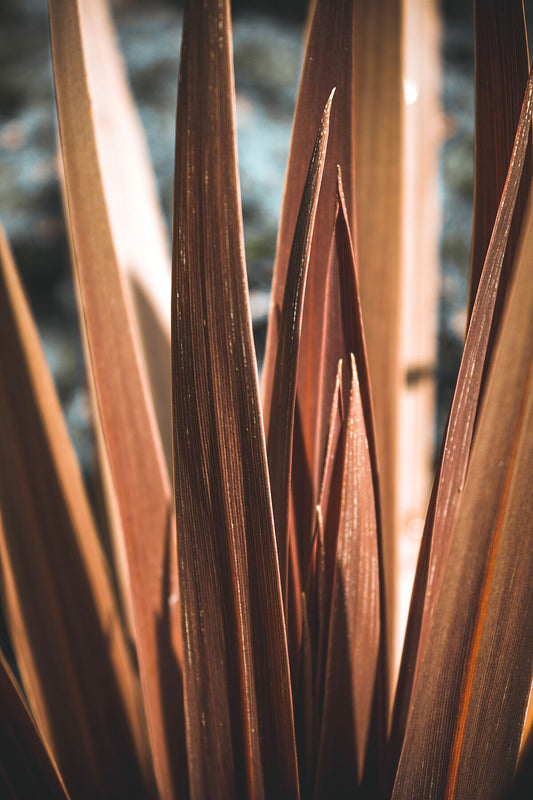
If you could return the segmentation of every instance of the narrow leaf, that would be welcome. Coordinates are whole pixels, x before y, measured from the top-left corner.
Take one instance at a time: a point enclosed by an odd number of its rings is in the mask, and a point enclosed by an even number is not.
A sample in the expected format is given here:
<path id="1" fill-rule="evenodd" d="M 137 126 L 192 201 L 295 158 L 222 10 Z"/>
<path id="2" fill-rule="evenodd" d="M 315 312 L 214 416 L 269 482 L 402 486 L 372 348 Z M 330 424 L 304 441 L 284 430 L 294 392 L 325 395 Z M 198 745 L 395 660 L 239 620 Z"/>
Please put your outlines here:
<path id="1" fill-rule="evenodd" d="M 392 798 L 498 798 L 510 784 L 514 774 L 533 673 L 533 626 L 523 623 L 533 615 L 533 587 L 530 579 L 533 568 L 533 506 L 531 488 L 533 477 L 533 382 L 531 368 L 533 361 L 533 285 L 530 266 L 533 255 L 533 209 L 530 204 L 516 265 L 515 277 L 507 303 L 475 435 L 458 522 L 456 526 L 411 711 Z"/>
<path id="2" fill-rule="evenodd" d="M 294 414 L 298 368 L 298 360 L 304 298 L 318 200 L 327 148 L 331 107 L 333 96 L 333 90 L 325 107 L 309 165 L 307 178 L 302 196 L 289 263 L 279 324 L 279 334 L 271 399 L 272 412 L 267 435 L 267 447 L 275 526 L 283 596 L 286 597 L 288 578 L 289 501 L 294 423 Z"/>
<path id="3" fill-rule="evenodd" d="M 336 380 L 335 369 L 342 358 L 348 366 L 350 360 L 350 354 L 354 353 L 358 367 L 358 375 L 362 406 L 367 434 L 375 499 L 379 501 L 379 486 L 372 400 L 361 307 L 355 254 L 351 235 L 341 169 L 339 165 L 337 185 L 337 208 L 330 250 L 325 288 L 323 337 L 320 364 L 321 373 L 319 385 L 321 420 L 319 441 L 326 443 L 328 439 L 330 398 Z M 346 367 L 342 374 L 344 378 L 342 396 L 348 399 L 351 389 L 350 373 Z M 326 454 L 324 449 L 320 456 L 323 463 Z M 377 506 L 378 520 L 379 525 L 379 506 Z"/>
<path id="4" fill-rule="evenodd" d="M 172 308 L 173 399 L 175 479 L 180 584 L 184 635 L 184 684 L 191 797 L 295 798 L 299 795 L 286 638 L 258 386 L 247 293 L 240 200 L 236 160 L 233 69 L 231 59 L 231 25 L 228 2 L 209 0 L 204 3 L 189 2 L 185 9 L 178 98 Z"/>
<path id="5" fill-rule="evenodd" d="M 492 320 L 500 277 L 528 143 L 533 107 L 533 72 L 528 81 L 508 174 L 489 247 L 467 336 L 436 476 L 422 541 L 413 592 L 394 710 L 391 739 L 394 761 L 399 752 L 407 720 L 410 702 L 418 677 L 447 560 L 454 528 L 460 511 L 466 472 L 469 459 Z"/>
<path id="6" fill-rule="evenodd" d="M 317 797 L 330 797 L 332 792 L 336 797 L 353 796 L 362 781 L 375 694 L 378 684 L 378 661 L 380 646 L 380 608 L 378 532 L 371 463 L 355 358 L 351 355 L 351 388 L 345 434 L 343 486 L 338 534 L 326 673 L 321 737 L 315 790 Z"/>
<path id="7" fill-rule="evenodd" d="M 171 473 L 172 457 L 170 363 L 170 257 L 169 238 L 159 201 L 155 179 L 142 126 L 129 86 L 122 58 L 119 52 L 108 0 L 81 0 L 78 5 L 83 51 L 81 55 L 86 73 L 86 84 L 91 100 L 91 120 L 99 162 L 103 191 L 117 259 L 127 279 L 132 298 L 132 305 L 168 468 Z"/>
<path id="8" fill-rule="evenodd" d="M 150 786 L 150 769 L 143 743 L 143 720 L 139 705 L 138 687 L 108 575 L 79 470 L 46 361 L 3 231 L 0 230 L 0 341 L 10 345 L 0 348 L 0 568 L 2 579 L 2 598 L 25 691 L 40 731 L 54 753 L 70 792 L 80 796 L 143 795 Z"/>
<path id="9" fill-rule="evenodd" d="M 56 764 L 38 732 L 34 722 L 4 658 L 0 652 L 0 702 L 2 710 L 0 717 L 0 790 L 3 798 L 14 800 L 21 798 L 38 797 L 44 800 L 64 800 L 68 796 L 58 772 Z"/>
<path id="10" fill-rule="evenodd" d="M 508 168 L 529 71 L 529 59 L 523 0 L 474 0 L 475 69 L 475 132 L 474 199 L 469 297 L 467 312 L 470 319 Z M 522 221 L 526 208 L 532 164 L 530 152 L 524 163 L 525 179 L 523 189 L 519 192 L 515 217 L 511 229 L 502 271 L 502 280 L 496 304 L 493 326 L 495 331 L 501 313 L 505 289 L 509 281 Z"/>
<path id="11" fill-rule="evenodd" d="M 183 778 L 179 773 L 180 754 L 183 749 L 182 735 L 179 663 L 179 607 L 163 591 L 163 577 L 172 536 L 170 489 L 166 467 L 135 328 L 133 313 L 123 271 L 117 257 L 117 241 L 108 208 L 94 123 L 92 96 L 84 55 L 86 47 L 80 21 L 90 3 L 86 0 L 50 0 L 51 42 L 70 231 L 88 340 L 100 418 L 125 541 L 141 678 L 146 707 L 149 733 L 159 791 L 163 797 L 170 797 Z M 161 626 L 170 614 L 169 625 Z M 171 571 L 175 573 L 177 566 L 171 563 Z"/>
<path id="12" fill-rule="evenodd" d="M 344 0 L 332 4 L 326 0 L 318 0 L 313 5 L 305 52 L 286 176 L 272 288 L 272 304 L 267 337 L 262 390 L 265 425 L 268 436 L 271 419 L 278 415 L 279 407 L 273 403 L 272 395 L 276 388 L 275 375 L 279 333 L 276 323 L 283 301 L 293 241 L 302 195 L 307 178 L 308 160 L 320 122 L 325 100 L 333 87 L 337 87 L 332 112 L 328 146 L 310 253 L 298 362 L 296 417 L 298 425 L 293 444 L 291 473 L 292 479 L 293 515 L 299 547 L 299 558 L 302 571 L 312 534 L 325 442 L 318 443 L 318 419 L 320 360 L 324 306 L 324 290 L 329 251 L 336 210 L 337 164 L 341 164 L 345 174 L 347 201 L 355 221 L 354 183 L 353 38 L 355 3 Z M 330 393 L 326 400 L 326 416 L 329 411 Z"/>

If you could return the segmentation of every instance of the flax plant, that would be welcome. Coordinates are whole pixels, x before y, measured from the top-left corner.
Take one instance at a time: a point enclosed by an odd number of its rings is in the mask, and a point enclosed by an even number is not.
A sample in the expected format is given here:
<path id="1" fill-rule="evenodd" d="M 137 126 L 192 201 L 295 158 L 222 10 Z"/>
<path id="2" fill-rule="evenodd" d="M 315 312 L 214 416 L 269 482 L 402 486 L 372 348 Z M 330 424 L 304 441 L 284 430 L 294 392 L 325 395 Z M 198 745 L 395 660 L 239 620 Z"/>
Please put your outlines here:
<path id="1" fill-rule="evenodd" d="M 0 794 L 15 798 L 393 798 L 526 798 L 532 769 L 532 740 L 527 712 L 533 673 L 533 219 L 530 140 L 533 94 L 521 0 L 475 0 L 476 90 L 476 176 L 468 327 L 459 374 L 429 498 L 398 677 L 390 653 L 401 484 L 415 479 L 397 469 L 401 302 L 402 138 L 402 1 L 316 0 L 311 6 L 280 221 L 261 394 L 248 299 L 236 147 L 230 0 L 191 0 L 185 6 L 177 101 L 174 214 L 171 258 L 141 132 L 118 55 L 106 0 L 48 0 L 63 194 L 106 503 L 106 538 L 97 528 L 40 342 L 4 233 L 0 235 L 0 595 L 16 662 L 16 674 L 0 654 Z"/>

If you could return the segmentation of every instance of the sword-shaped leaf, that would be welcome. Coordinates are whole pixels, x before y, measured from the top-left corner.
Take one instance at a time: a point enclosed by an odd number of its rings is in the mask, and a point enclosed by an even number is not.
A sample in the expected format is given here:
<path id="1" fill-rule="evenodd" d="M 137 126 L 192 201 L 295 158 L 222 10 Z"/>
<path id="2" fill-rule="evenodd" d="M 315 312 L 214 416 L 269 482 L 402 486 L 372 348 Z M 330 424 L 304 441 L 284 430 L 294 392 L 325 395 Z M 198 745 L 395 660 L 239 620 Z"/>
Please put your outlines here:
<path id="1" fill-rule="evenodd" d="M 393 793 L 394 800 L 411 797 L 438 798 L 498 798 L 509 785 L 514 775 L 533 671 L 533 626 L 527 623 L 533 616 L 533 541 L 533 496 L 530 489 L 533 479 L 533 282 L 530 270 L 533 253 L 533 207 L 529 205 L 513 281 L 506 306 L 474 438 L 459 517 L 457 521 L 410 714 Z"/>
<path id="2" fill-rule="evenodd" d="M 40 342 L 4 234 L 0 231 L 0 507 L 0 569 L 2 580 L 2 599 L 25 692 L 41 733 L 54 754 L 69 791 L 75 796 L 143 796 L 150 783 L 149 761 L 143 745 L 143 719 L 140 711 L 138 685 L 131 661 L 103 554 L 98 540 L 79 469 Z"/>
<path id="3" fill-rule="evenodd" d="M 0 652 L 0 702 L 2 710 L 0 717 L 0 790 L 3 798 L 14 800 L 21 798 L 38 797 L 44 800 L 65 800 L 68 796 L 53 759 L 41 737 L 6 662 Z"/>
<path id="4" fill-rule="evenodd" d="M 486 363 L 487 349 L 500 276 L 527 149 L 533 109 L 533 72 L 528 81 L 507 178 L 486 258 L 470 323 L 438 466 L 426 521 L 416 573 L 394 708 L 391 738 L 391 768 L 393 773 L 403 738 L 413 692 L 416 685 L 450 548 L 452 535 L 464 495 L 464 485 L 479 402 L 481 383 Z"/>
<path id="5" fill-rule="evenodd" d="M 505 182 L 529 71 L 529 59 L 523 0 L 474 0 L 475 76 L 476 105 L 475 112 L 475 152 L 474 199 L 468 315 L 470 320 L 486 254 Z M 494 314 L 493 331 L 497 328 L 518 242 L 521 225 L 526 208 L 531 168 L 531 150 L 524 164 L 525 182 L 518 196 L 516 209 L 503 264 L 502 277 Z"/>
<path id="6" fill-rule="evenodd" d="M 278 329 L 278 338 L 271 398 L 271 412 L 267 435 L 267 448 L 278 554 L 283 595 L 286 597 L 288 580 L 289 535 L 289 505 L 293 443 L 294 439 L 294 418 L 299 362 L 299 350 L 302 322 L 302 316 L 310 256 L 315 227 L 315 219 L 327 148 L 333 90 L 324 109 L 308 168 L 308 172 L 302 196 L 288 267 Z"/>
<path id="7" fill-rule="evenodd" d="M 180 753 L 183 749 L 179 662 L 179 609 L 173 594 L 165 595 L 164 580 L 172 536 L 170 486 L 137 334 L 114 224 L 108 208 L 98 135 L 95 130 L 93 95 L 85 54 L 87 45 L 81 23 L 90 18 L 91 0 L 50 0 L 51 42 L 70 232 L 90 353 L 100 419 L 125 542 L 140 671 L 156 777 L 161 796 L 170 798 L 183 777 L 179 774 Z M 170 561 L 170 587 L 177 581 L 177 566 Z"/>
<path id="8" fill-rule="evenodd" d="M 267 337 L 262 389 L 265 426 L 268 435 L 271 419 L 280 412 L 272 401 L 272 394 L 276 389 L 275 374 L 279 333 L 277 324 L 283 301 L 293 241 L 308 169 L 309 157 L 320 122 L 325 100 L 333 87 L 337 87 L 332 112 L 328 147 L 310 251 L 298 362 L 296 413 L 297 426 L 292 449 L 292 474 L 293 518 L 299 549 L 298 556 L 302 572 L 312 536 L 325 444 L 319 441 L 319 386 L 325 282 L 331 238 L 336 212 L 337 165 L 341 163 L 345 176 L 347 199 L 352 221 L 355 221 L 354 176 L 353 38 L 355 3 L 342 0 L 331 4 L 328 0 L 318 0 L 313 5 L 303 65 L 286 176 L 272 288 L 272 304 Z M 333 387 L 332 383 L 324 412 L 327 420 Z M 337 364 L 332 365 L 333 383 Z"/>
<path id="9" fill-rule="evenodd" d="M 245 271 L 242 223 L 236 156 L 231 26 L 228 1 L 189 2 L 185 7 L 177 114 L 172 310 L 174 461 L 180 585 L 184 639 L 184 686 L 190 786 L 192 798 L 219 797 L 298 798 L 298 784 L 287 647 L 266 456 Z"/>

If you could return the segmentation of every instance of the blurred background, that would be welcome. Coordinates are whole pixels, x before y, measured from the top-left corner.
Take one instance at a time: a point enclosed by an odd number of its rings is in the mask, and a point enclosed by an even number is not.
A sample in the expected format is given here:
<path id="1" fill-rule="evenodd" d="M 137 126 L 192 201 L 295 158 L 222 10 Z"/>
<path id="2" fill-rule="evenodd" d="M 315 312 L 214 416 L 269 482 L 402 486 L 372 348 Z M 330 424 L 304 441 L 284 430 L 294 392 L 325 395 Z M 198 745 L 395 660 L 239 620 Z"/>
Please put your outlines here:
<path id="1" fill-rule="evenodd" d="M 89 411 L 55 160 L 55 116 L 45 0 L 0 0 L 0 213 L 31 300 L 74 440 L 87 477 L 93 456 Z M 264 345 L 272 265 L 302 49 L 302 36 L 307 0 L 239 0 L 234 3 L 234 45 L 237 94 L 238 139 L 248 272 L 255 334 L 259 353 Z M 473 40 L 471 4 L 466 0 L 444 0 L 440 6 L 442 63 L 440 99 L 442 142 L 439 175 L 441 208 L 438 362 L 438 430 L 443 430 L 459 362 L 464 326 L 472 206 L 473 138 Z M 118 0 L 113 5 L 120 42 L 149 143 L 165 213 L 170 227 L 172 194 L 175 110 L 182 15 L 179 2 Z"/>

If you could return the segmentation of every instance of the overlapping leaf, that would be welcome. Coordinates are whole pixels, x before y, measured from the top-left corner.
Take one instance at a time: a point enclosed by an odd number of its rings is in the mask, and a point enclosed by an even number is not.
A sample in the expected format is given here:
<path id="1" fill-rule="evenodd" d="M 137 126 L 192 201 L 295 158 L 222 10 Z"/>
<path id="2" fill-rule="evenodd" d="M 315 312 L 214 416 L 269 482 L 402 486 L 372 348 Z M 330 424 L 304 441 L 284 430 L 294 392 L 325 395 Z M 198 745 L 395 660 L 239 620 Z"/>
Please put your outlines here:
<path id="1" fill-rule="evenodd" d="M 268 428 L 267 447 L 272 493 L 272 499 L 282 590 L 285 599 L 287 594 L 289 549 L 289 498 L 291 478 L 291 466 L 294 437 L 294 415 L 299 359 L 299 350 L 304 303 L 310 255 L 315 227 L 315 218 L 326 156 L 333 94 L 332 90 L 323 113 L 318 134 L 311 156 L 306 182 L 304 186 L 289 262 L 278 326 L 278 343 L 271 396 L 271 416 Z"/>
<path id="2" fill-rule="evenodd" d="M 403 3 L 399 0 L 388 0 L 382 3 L 355 0 L 354 55 L 355 170 L 356 186 L 357 259 L 362 311 L 372 390 L 380 479 L 384 562 L 389 642 L 394 635 L 394 587 L 396 576 L 396 543 L 399 482 L 405 478 L 398 471 L 398 425 L 400 386 L 400 334 L 402 297 L 401 248 L 402 204 L 403 107 L 403 62 L 402 51 Z M 339 161 L 345 177 L 345 165 Z"/>
<path id="3" fill-rule="evenodd" d="M 272 288 L 272 304 L 266 347 L 262 391 L 265 425 L 268 436 L 271 419 L 279 412 L 272 406 L 272 394 L 275 389 L 275 370 L 279 333 L 277 325 L 282 306 L 291 250 L 311 153 L 326 99 L 333 88 L 337 87 L 332 112 L 329 141 L 311 248 L 300 341 L 295 416 L 295 433 L 292 458 L 292 517 L 295 530 L 291 532 L 298 544 L 298 565 L 303 571 L 303 555 L 308 549 L 311 537 L 325 447 L 325 441 L 319 442 L 320 422 L 325 414 L 327 434 L 327 418 L 335 377 L 336 361 L 332 366 L 332 380 L 325 409 L 319 410 L 320 357 L 322 341 L 323 303 L 328 257 L 336 210 L 337 164 L 341 164 L 344 171 L 348 206 L 353 213 L 350 219 L 355 220 L 354 197 L 353 51 L 352 42 L 356 3 L 343 1 L 333 4 L 323 0 L 317 0 L 313 7 L 296 109 L 285 185 Z"/>
<path id="4" fill-rule="evenodd" d="M 507 303 L 474 439 L 458 522 L 456 526 L 409 719 L 393 794 L 395 800 L 406 797 L 439 798 L 443 797 L 496 798 L 508 787 L 514 774 L 533 673 L 533 627 L 523 623 L 533 615 L 533 590 L 530 578 L 533 567 L 533 505 L 530 487 L 533 476 L 533 384 L 531 370 L 533 359 L 533 284 L 530 267 L 533 250 L 533 211 L 531 204 L 526 215 L 511 294 Z"/>
<path id="5" fill-rule="evenodd" d="M 0 230 L 0 338 L 3 343 L 0 353 L 0 566 L 2 581 L 2 599 L 23 684 L 42 736 L 53 752 L 69 790 L 77 796 L 142 795 L 150 789 L 151 770 L 144 746 L 144 718 L 140 711 L 138 686 L 108 574 L 94 525 L 78 466 L 47 365 L 3 232 Z"/>
<path id="6" fill-rule="evenodd" d="M 65 800 L 68 796 L 55 764 L 36 728 L 29 711 L 4 658 L 0 652 L 0 699 L 2 710 L 0 718 L 0 789 L 4 798 L 39 797 L 45 800 Z"/>
<path id="7" fill-rule="evenodd" d="M 491 326 L 500 277 L 529 138 L 533 108 L 533 74 L 528 81 L 508 174 L 489 247 L 468 332 L 426 522 L 415 580 L 393 717 L 392 737 L 393 761 L 400 748 L 405 729 L 412 692 L 417 680 L 451 544 L 452 533 L 459 513 L 477 412 Z"/>
<path id="8" fill-rule="evenodd" d="M 247 294 L 240 201 L 236 162 L 233 77 L 229 3 L 209 0 L 205 3 L 188 2 L 185 10 L 178 98 L 172 309 L 173 401 L 176 505 L 180 583 L 184 639 L 184 683 L 190 786 L 192 798 L 237 796 L 281 798 L 299 797 L 286 637 L 253 343 Z"/>
<path id="9" fill-rule="evenodd" d="M 474 202 L 468 313 L 470 319 L 507 172 L 529 70 L 529 59 L 523 0 L 474 0 L 475 69 L 475 91 L 476 95 L 475 130 Z M 510 233 L 503 266 L 502 281 L 496 304 L 493 327 L 496 331 L 517 246 L 520 229 L 526 207 L 532 165 L 530 151 L 524 165 L 525 179 L 523 189 L 519 192 L 516 211 Z"/>
<path id="10" fill-rule="evenodd" d="M 377 792 L 376 756 L 384 745 L 387 708 L 384 663 L 385 630 L 382 585 L 381 545 L 377 488 L 378 484 L 370 390 L 356 272 L 342 185 L 339 172 L 337 217 L 330 255 L 326 287 L 323 364 L 340 359 L 344 366 L 338 373 L 337 388 L 330 419 L 328 443 L 320 500 L 324 516 L 325 579 L 328 649 L 324 686 L 317 695 L 322 721 L 318 754 L 317 791 L 321 797 L 332 791 L 343 794 L 356 791 L 364 781 L 368 792 Z M 317 675 L 322 669 L 318 655 Z M 321 391 L 325 393 L 327 384 L 323 382 Z"/>

